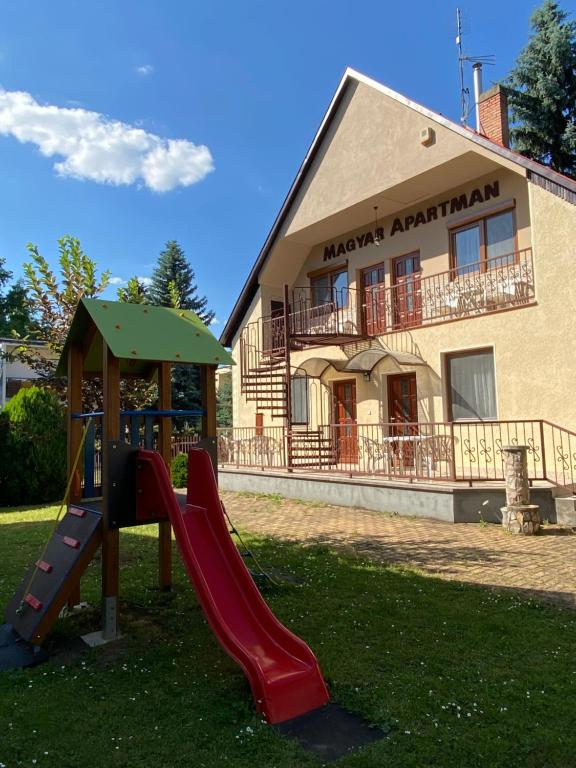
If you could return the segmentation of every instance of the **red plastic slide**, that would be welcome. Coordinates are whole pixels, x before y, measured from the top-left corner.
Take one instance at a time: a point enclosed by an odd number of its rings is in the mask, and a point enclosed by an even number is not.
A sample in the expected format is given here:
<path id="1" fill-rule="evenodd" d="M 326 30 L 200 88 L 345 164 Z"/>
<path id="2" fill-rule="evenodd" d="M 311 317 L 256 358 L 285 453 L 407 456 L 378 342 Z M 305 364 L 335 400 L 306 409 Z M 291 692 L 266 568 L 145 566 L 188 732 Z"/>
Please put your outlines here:
<path id="1" fill-rule="evenodd" d="M 301 715 L 327 703 L 329 696 L 315 656 L 306 644 L 278 621 L 261 596 L 229 534 L 219 497 L 209 453 L 194 448 L 189 455 L 187 501 L 185 511 L 181 510 L 172 488 L 166 468 L 160 454 L 146 450 L 139 451 L 137 467 L 138 506 L 143 512 L 152 504 L 158 512 L 163 508 L 170 517 L 182 558 L 213 632 L 226 652 L 242 667 L 250 683 L 257 708 L 270 723 L 278 723 Z"/>

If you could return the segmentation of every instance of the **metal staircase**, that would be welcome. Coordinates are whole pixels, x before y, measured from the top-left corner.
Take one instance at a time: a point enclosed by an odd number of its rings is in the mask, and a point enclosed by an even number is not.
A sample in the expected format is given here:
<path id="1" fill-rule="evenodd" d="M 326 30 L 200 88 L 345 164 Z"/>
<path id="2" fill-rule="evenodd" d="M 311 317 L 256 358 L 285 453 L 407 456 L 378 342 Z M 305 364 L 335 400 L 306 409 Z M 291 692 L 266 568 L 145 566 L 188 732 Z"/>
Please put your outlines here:
<path id="1" fill-rule="evenodd" d="M 268 412 L 272 420 L 282 419 L 287 430 L 287 453 L 289 466 L 312 467 L 326 466 L 334 463 L 334 451 L 331 437 L 307 428 L 306 424 L 295 425 L 292 416 L 292 397 L 293 377 L 307 375 L 291 364 L 290 352 L 313 346 L 348 344 L 363 337 L 360 331 L 361 323 L 356 322 L 358 315 L 356 294 L 350 288 L 333 294 L 330 301 L 317 302 L 310 287 L 289 290 L 285 285 L 283 310 L 249 323 L 243 328 L 240 340 L 240 376 L 241 392 L 247 402 L 255 403 L 256 413 Z"/>
<path id="2" fill-rule="evenodd" d="M 241 391 L 247 402 L 254 402 L 257 412 L 269 411 L 272 419 L 286 419 L 288 415 L 287 403 L 288 399 L 286 369 L 286 362 L 273 357 L 266 360 L 261 360 L 259 366 L 241 371 Z"/>

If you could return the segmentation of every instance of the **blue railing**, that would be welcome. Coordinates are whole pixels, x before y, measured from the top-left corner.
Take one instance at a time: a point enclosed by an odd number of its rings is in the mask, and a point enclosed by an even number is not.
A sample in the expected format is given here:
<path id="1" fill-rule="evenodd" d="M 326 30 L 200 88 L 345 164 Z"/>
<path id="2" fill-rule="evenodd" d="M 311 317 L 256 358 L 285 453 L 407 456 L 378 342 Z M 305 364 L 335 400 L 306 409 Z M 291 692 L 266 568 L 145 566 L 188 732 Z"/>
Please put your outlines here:
<path id="1" fill-rule="evenodd" d="M 156 433 L 154 427 L 160 418 L 166 418 L 199 417 L 204 415 L 205 411 L 201 409 L 170 409 L 166 410 L 125 410 L 120 412 L 120 440 L 131 445 L 155 450 L 156 444 Z M 94 497 L 100 493 L 102 478 L 101 453 L 102 437 L 102 411 L 78 413 L 72 413 L 73 420 L 89 421 L 84 447 L 83 478 L 83 498 L 89 498 Z"/>

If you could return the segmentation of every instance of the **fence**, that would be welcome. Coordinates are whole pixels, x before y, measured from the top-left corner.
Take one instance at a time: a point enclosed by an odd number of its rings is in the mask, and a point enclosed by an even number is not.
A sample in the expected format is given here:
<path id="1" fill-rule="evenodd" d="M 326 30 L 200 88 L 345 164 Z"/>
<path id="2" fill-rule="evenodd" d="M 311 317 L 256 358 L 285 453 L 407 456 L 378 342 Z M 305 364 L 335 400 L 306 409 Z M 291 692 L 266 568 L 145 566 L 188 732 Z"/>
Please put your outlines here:
<path id="1" fill-rule="evenodd" d="M 546 480 L 556 485 L 571 489 L 576 485 L 576 434 L 544 420 L 520 420 L 516 421 L 500 421 L 412 423 L 336 424 L 324 425 L 315 430 L 288 430 L 284 427 L 232 428 L 218 431 L 218 462 L 224 467 L 245 467 L 342 474 L 353 476 L 373 476 L 391 479 L 455 482 L 504 481 L 503 447 L 507 445 L 526 445 L 528 449 L 528 471 L 530 480 Z"/>

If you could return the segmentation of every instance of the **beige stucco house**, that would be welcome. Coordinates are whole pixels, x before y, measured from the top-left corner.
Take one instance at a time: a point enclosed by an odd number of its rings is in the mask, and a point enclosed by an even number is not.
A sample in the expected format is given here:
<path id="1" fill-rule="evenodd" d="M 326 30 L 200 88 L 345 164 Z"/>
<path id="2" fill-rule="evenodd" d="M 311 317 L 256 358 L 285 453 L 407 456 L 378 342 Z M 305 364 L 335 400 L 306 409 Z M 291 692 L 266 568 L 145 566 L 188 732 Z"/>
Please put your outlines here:
<path id="1" fill-rule="evenodd" d="M 345 74 L 266 241 L 239 296 L 220 339 L 233 353 L 234 430 L 221 436 L 221 461 L 225 464 L 422 481 L 499 480 L 502 476 L 501 446 L 510 442 L 529 445 L 529 476 L 572 488 L 576 453 L 576 401 L 570 394 L 576 371 L 572 349 L 576 327 L 573 311 L 576 283 L 573 256 L 576 233 L 576 182 L 509 150 L 506 95 L 497 87 L 480 96 L 480 131 L 461 126 L 350 69 Z"/>

